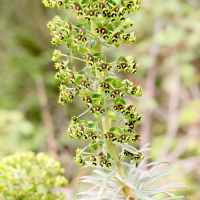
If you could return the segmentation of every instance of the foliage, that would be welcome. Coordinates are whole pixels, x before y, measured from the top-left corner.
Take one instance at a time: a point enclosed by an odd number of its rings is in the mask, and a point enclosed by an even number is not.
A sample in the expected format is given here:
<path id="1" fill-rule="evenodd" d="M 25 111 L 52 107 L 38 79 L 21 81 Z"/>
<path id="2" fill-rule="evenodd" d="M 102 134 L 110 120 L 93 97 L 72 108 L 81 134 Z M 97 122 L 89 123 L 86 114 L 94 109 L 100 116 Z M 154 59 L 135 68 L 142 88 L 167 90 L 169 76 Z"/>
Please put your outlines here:
<path id="1" fill-rule="evenodd" d="M 65 106 L 67 103 L 75 101 L 76 97 L 80 96 L 88 110 L 77 117 L 73 116 L 66 134 L 71 138 L 78 139 L 82 138 L 91 142 L 83 149 L 77 149 L 75 159 L 76 163 L 106 169 L 111 172 L 103 177 L 85 177 L 86 181 L 97 185 L 88 191 L 78 195 L 77 199 L 87 199 L 91 198 L 106 199 L 110 198 L 114 193 L 114 199 L 150 199 L 150 197 L 163 192 L 169 195 L 174 199 L 179 198 L 169 192 L 174 187 L 187 187 L 181 183 L 171 184 L 164 186 L 153 188 L 147 188 L 157 178 L 168 173 L 163 173 L 153 176 L 140 170 L 144 157 L 142 152 L 148 150 L 145 145 L 139 150 L 128 144 L 134 142 L 142 140 L 140 134 L 136 133 L 134 129 L 137 122 L 141 120 L 141 116 L 138 113 L 135 106 L 127 102 L 124 97 L 126 95 L 140 97 L 142 94 L 142 87 L 133 83 L 127 79 L 120 81 L 114 72 L 128 72 L 136 74 L 141 65 L 131 56 L 121 56 L 114 62 L 110 62 L 103 53 L 104 48 L 114 46 L 117 48 L 123 43 L 131 44 L 136 42 L 136 37 L 134 32 L 128 32 L 125 30 L 133 26 L 133 21 L 126 16 L 135 11 L 140 10 L 141 1 L 124 1 L 116 2 L 111 0 L 99 1 L 92 1 L 88 0 L 84 1 L 52 0 L 43 0 L 44 6 L 53 8 L 56 6 L 59 8 L 63 6 L 67 9 L 75 10 L 80 24 L 73 25 L 66 17 L 63 21 L 58 15 L 48 23 L 52 37 L 52 44 L 59 46 L 65 42 L 68 50 L 65 55 L 59 50 L 54 51 L 52 59 L 55 63 L 55 68 L 59 70 L 56 74 L 54 78 L 61 80 L 59 102 Z M 93 113 L 98 122 L 78 119 L 89 110 Z M 79 71 L 72 67 L 72 63 L 75 59 L 86 63 L 86 67 Z M 132 158 L 131 164 L 123 163 L 124 158 Z M 81 52 L 84 58 L 75 57 L 75 52 Z M 89 193 L 98 186 L 100 191 Z M 120 122 L 123 122 L 123 128 L 118 127 Z M 103 132 L 99 126 L 99 121 L 103 128 Z M 125 176 L 125 168 L 129 168 Z M 87 30 L 88 24 L 92 30 Z M 93 197 L 82 197 L 86 195 L 90 195 Z M 142 161 L 137 167 L 137 164 L 140 160 Z M 156 163 L 151 163 L 148 165 L 153 165 Z M 107 186 L 111 183 L 111 188 Z M 88 148 L 88 152 L 84 151 Z M 146 187 L 143 186 L 144 181 Z"/>
<path id="2" fill-rule="evenodd" d="M 1 199 L 31 199 L 54 199 L 60 199 L 60 200 L 64 199 L 65 195 L 61 194 L 57 195 L 52 193 L 51 189 L 56 186 L 63 186 L 67 184 L 67 180 L 60 174 L 64 174 L 64 169 L 60 167 L 60 163 L 54 160 L 43 153 L 36 154 L 32 152 L 28 152 L 26 153 L 19 153 L 9 156 L 3 158 L 0 162 L 0 195 Z"/>

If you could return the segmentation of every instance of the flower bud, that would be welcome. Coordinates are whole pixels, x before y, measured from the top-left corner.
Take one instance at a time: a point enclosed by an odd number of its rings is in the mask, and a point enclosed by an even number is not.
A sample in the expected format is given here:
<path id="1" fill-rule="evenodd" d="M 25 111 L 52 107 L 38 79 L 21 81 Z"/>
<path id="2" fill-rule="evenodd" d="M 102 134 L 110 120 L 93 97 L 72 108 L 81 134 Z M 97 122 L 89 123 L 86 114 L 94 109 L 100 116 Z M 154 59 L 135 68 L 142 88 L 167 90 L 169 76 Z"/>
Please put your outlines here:
<path id="1" fill-rule="evenodd" d="M 75 4 L 75 9 L 79 11 L 81 10 L 81 7 L 78 3 L 76 6 Z"/>
<path id="2" fill-rule="evenodd" d="M 101 83 L 100 82 L 99 87 L 103 87 L 104 85 L 105 84 Z"/>
<path id="3" fill-rule="evenodd" d="M 109 134 L 108 132 L 108 137 L 111 138 L 115 137 L 114 136 L 114 135 L 111 131 Z"/>
<path id="4" fill-rule="evenodd" d="M 123 140 L 127 139 L 126 138 L 126 136 L 127 135 L 123 134 L 119 137 Z"/>
<path id="5" fill-rule="evenodd" d="M 106 165 L 107 168 L 111 167 L 111 163 L 109 161 Z"/>
<path id="6" fill-rule="evenodd" d="M 108 83 L 104 83 L 104 88 L 108 89 L 109 88 L 109 84 Z"/>
<path id="7" fill-rule="evenodd" d="M 89 55 L 88 58 L 88 60 L 93 61 L 94 61 L 94 57 L 91 55 Z"/>
<path id="8" fill-rule="evenodd" d="M 100 31 L 102 34 L 106 34 L 107 32 L 108 31 L 104 28 L 101 28 Z"/>
<path id="9" fill-rule="evenodd" d="M 92 137 L 94 134 L 92 131 L 89 131 L 88 134 L 88 136 Z"/>
<path id="10" fill-rule="evenodd" d="M 119 10 L 119 7 L 117 5 L 113 10 L 116 12 L 120 11 Z"/>
<path id="11" fill-rule="evenodd" d="M 96 140 L 97 138 L 96 134 L 95 136 L 94 134 L 92 137 L 93 140 Z"/>
<path id="12" fill-rule="evenodd" d="M 93 6 L 95 7 L 93 8 L 98 8 L 98 4 L 96 3 L 95 2 Z"/>
<path id="13" fill-rule="evenodd" d="M 96 105 L 95 108 L 96 111 L 100 111 L 101 107 L 98 105 Z"/>
<path id="14" fill-rule="evenodd" d="M 105 109 L 101 109 L 100 112 L 100 113 L 104 113 L 105 111 Z"/>
<path id="15" fill-rule="evenodd" d="M 103 164 L 107 164 L 107 160 L 105 159 L 101 162 L 103 162 Z"/>
<path id="16" fill-rule="evenodd" d="M 86 81 L 84 80 L 82 80 L 81 83 L 81 85 L 85 86 L 86 85 Z"/>
<path id="17" fill-rule="evenodd" d="M 95 15 L 97 18 L 100 13 L 100 12 L 97 11 Z"/>
<path id="18" fill-rule="evenodd" d="M 92 103 L 92 98 L 88 97 L 87 100 L 88 103 Z"/>
<path id="19" fill-rule="evenodd" d="M 94 16 L 95 15 L 95 11 L 93 10 L 89 10 L 88 14 L 91 16 Z"/>
<path id="20" fill-rule="evenodd" d="M 95 112 L 93 108 L 91 108 L 90 111 L 92 113 L 94 113 Z"/>
<path id="21" fill-rule="evenodd" d="M 81 28 L 78 28 L 78 32 L 81 33 L 83 33 L 83 27 L 79 27 Z"/>
<path id="22" fill-rule="evenodd" d="M 86 7 L 90 8 L 88 7 L 90 7 L 90 3 L 86 3 Z"/>

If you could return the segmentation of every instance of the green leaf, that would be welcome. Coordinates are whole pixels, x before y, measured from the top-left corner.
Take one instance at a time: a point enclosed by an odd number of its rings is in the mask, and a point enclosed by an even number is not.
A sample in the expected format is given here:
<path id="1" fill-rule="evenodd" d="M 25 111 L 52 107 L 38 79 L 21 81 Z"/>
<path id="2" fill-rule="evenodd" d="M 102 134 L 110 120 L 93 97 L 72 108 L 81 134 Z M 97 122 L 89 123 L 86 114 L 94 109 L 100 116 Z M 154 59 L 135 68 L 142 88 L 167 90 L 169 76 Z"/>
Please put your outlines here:
<path id="1" fill-rule="evenodd" d="M 85 125 L 88 124 L 87 117 L 85 117 L 85 123 L 84 121 Z"/>
<path id="2" fill-rule="evenodd" d="M 82 0 L 81 4 L 85 4 L 90 2 L 90 0 Z"/>
<path id="3" fill-rule="evenodd" d="M 84 45 L 80 45 L 79 47 L 79 51 L 83 53 L 83 54 L 87 54 L 88 53 L 88 49 L 85 47 L 87 47 L 86 42 Z"/>
<path id="4" fill-rule="evenodd" d="M 105 62 L 106 62 L 106 58 L 104 54 L 102 53 L 95 53 L 94 56 L 97 57 L 101 57 L 101 59 Z"/>
<path id="5" fill-rule="evenodd" d="M 114 29 L 113 26 L 111 24 L 107 24 L 109 25 L 107 26 L 110 32 L 111 30 L 113 33 Z"/>
<path id="6" fill-rule="evenodd" d="M 118 127 L 113 127 L 109 129 L 109 132 L 113 132 L 117 131 Z"/>
<path id="7" fill-rule="evenodd" d="M 104 97 L 101 97 L 100 104 L 100 105 L 104 107 L 105 102 Z"/>
<path id="8" fill-rule="evenodd" d="M 110 111 L 108 115 L 109 117 L 110 120 L 111 118 L 111 122 L 116 122 L 119 117 L 117 116 L 115 112 Z"/>
<path id="9" fill-rule="evenodd" d="M 94 123 L 89 123 L 88 126 L 88 128 L 95 128 L 96 126 L 96 124 Z"/>
<path id="10" fill-rule="evenodd" d="M 82 76 L 78 76 L 76 79 L 76 81 L 79 85 L 80 83 L 83 79 Z"/>
<path id="11" fill-rule="evenodd" d="M 81 70 L 77 73 L 80 74 L 86 74 L 87 71 L 85 70 Z"/>
<path id="12" fill-rule="evenodd" d="M 108 78 L 104 80 L 104 82 L 111 83 L 113 83 L 111 82 L 115 79 L 113 78 Z"/>
<path id="13" fill-rule="evenodd" d="M 75 66 L 73 66 L 71 70 L 74 74 L 76 70 L 75 71 Z"/>
<path id="14" fill-rule="evenodd" d="M 117 80 L 113 80 L 112 84 L 114 88 L 117 88 Z"/>
<path id="15" fill-rule="evenodd" d="M 100 94 L 94 94 L 93 93 L 92 98 L 101 98 L 103 96 Z"/>
<path id="16" fill-rule="evenodd" d="M 120 103 L 124 105 L 126 105 L 126 101 L 122 98 L 118 98 L 115 102 L 115 104 L 119 104 Z"/>
<path id="17" fill-rule="evenodd" d="M 117 131 L 118 133 L 123 134 L 123 130 L 120 128 L 118 128 Z"/>
<path id="18" fill-rule="evenodd" d="M 95 127 L 97 135 L 99 131 L 98 126 L 98 122 L 96 122 L 96 126 Z"/>
<path id="19" fill-rule="evenodd" d="M 111 110 L 115 112 L 117 116 L 125 122 L 129 122 L 128 121 L 121 113 L 117 112 L 114 111 L 114 109 Z"/>

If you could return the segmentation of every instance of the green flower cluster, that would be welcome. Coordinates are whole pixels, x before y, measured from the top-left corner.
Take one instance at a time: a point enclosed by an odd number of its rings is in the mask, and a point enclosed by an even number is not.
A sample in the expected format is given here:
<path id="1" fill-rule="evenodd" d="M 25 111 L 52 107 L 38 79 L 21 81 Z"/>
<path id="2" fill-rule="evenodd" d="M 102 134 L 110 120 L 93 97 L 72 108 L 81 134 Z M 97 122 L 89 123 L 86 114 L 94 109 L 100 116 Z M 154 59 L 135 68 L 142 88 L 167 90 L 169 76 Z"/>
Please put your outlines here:
<path id="1" fill-rule="evenodd" d="M 83 28 L 86 24 L 91 25 L 92 20 L 96 19 L 97 23 L 96 31 L 97 35 L 106 40 L 108 44 L 113 44 L 117 47 L 122 43 L 129 43 L 136 42 L 136 38 L 134 33 L 125 33 L 124 29 L 127 29 L 133 26 L 133 22 L 128 18 L 127 19 L 126 15 L 137 10 L 140 10 L 141 0 L 126 1 L 121 0 L 121 3 L 119 4 L 112 0 L 94 0 L 96 1 L 86 0 L 43 0 L 43 2 L 46 7 L 50 7 L 54 8 L 55 6 L 59 7 L 64 6 L 66 9 L 70 8 L 76 11 L 78 21 L 83 25 L 75 28 L 79 33 L 76 34 L 73 42 L 76 43 L 77 41 L 81 42 L 85 42 L 93 36 L 87 36 L 87 32 Z M 66 19 L 63 24 L 57 16 L 53 21 L 48 24 L 52 31 L 55 36 L 53 42 L 58 45 L 62 42 L 59 40 L 57 44 L 57 38 L 60 38 L 60 40 L 65 40 L 70 36 L 73 28 L 73 27 Z M 120 30 L 116 32 L 114 29 L 120 25 L 124 26 Z"/>
<path id="2" fill-rule="evenodd" d="M 81 98 L 83 102 L 90 112 L 94 114 L 98 121 L 103 124 L 108 114 L 111 123 L 115 123 L 118 119 L 124 122 L 123 129 L 115 125 L 105 131 L 101 131 L 98 126 L 98 122 L 94 122 L 86 120 L 80 120 L 79 117 L 72 117 L 67 133 L 70 138 L 79 139 L 85 139 L 90 141 L 89 148 L 89 154 L 78 149 L 75 159 L 76 163 L 83 164 L 89 162 L 94 166 L 99 165 L 108 167 L 112 166 L 112 158 L 108 152 L 102 152 L 97 155 L 94 153 L 99 147 L 103 149 L 103 144 L 107 141 L 113 143 L 122 144 L 130 143 L 141 140 L 141 135 L 136 133 L 134 130 L 136 123 L 141 120 L 134 105 L 127 105 L 124 96 L 129 95 L 139 97 L 142 95 L 142 87 L 135 85 L 127 79 L 120 81 L 114 72 L 130 72 L 136 75 L 141 65 L 131 56 L 121 56 L 114 62 L 110 62 L 103 53 L 98 50 L 100 46 L 109 47 L 113 46 L 118 47 L 123 43 L 132 43 L 136 42 L 135 32 L 126 32 L 127 29 L 133 26 L 133 22 L 126 15 L 140 9 L 141 0 L 125 1 L 122 0 L 119 4 L 112 0 L 97 1 L 85 0 L 43 0 L 45 6 L 54 8 L 55 6 L 69 8 L 75 11 L 80 24 L 73 25 L 67 18 L 63 21 L 58 15 L 51 21 L 47 25 L 51 32 L 52 38 L 52 43 L 59 47 L 61 44 L 65 44 L 68 50 L 65 55 L 59 50 L 54 51 L 52 59 L 55 63 L 55 67 L 58 71 L 54 77 L 61 81 L 60 89 L 59 102 L 65 106 L 67 103 L 75 101 L 77 97 Z M 125 158 L 131 157 L 137 161 L 143 158 L 141 152 L 133 153 L 127 151 L 123 154 Z M 78 60 L 84 62 L 86 66 L 81 71 L 77 71 L 72 64 L 74 60 Z M 74 54 L 78 51 L 82 53 L 82 58 L 75 57 Z M 88 30 L 87 25 L 91 26 L 91 30 Z"/>
<path id="3" fill-rule="evenodd" d="M 130 158 L 134 157 L 134 161 L 137 163 L 139 160 L 143 160 L 144 158 L 144 157 L 141 152 L 139 152 L 136 154 L 134 154 L 126 150 L 124 150 L 124 155 L 126 158 Z"/>
<path id="4" fill-rule="evenodd" d="M 67 185 L 68 181 L 60 174 L 64 174 L 64 169 L 60 167 L 59 161 L 58 162 L 44 154 L 45 153 L 40 153 L 36 155 L 32 152 L 25 153 L 19 153 L 3 158 L 0 162 L 0 199 L 26 199 L 49 200 L 63 200 L 66 196 L 63 194 L 53 194 L 51 191 L 52 188 L 58 186 L 63 186 Z"/>
<path id="5" fill-rule="evenodd" d="M 111 161 L 112 160 L 110 155 L 108 152 L 107 156 L 102 153 L 104 152 L 99 153 L 98 155 L 92 152 L 92 149 L 89 149 L 89 153 L 84 152 L 80 149 L 78 148 L 76 151 L 76 155 L 75 160 L 77 164 L 81 164 L 84 165 L 86 161 L 87 157 L 88 159 L 91 163 L 92 166 L 96 166 L 98 165 L 102 167 L 106 167 L 108 168 L 112 166 Z"/>
<path id="6" fill-rule="evenodd" d="M 86 120 L 81 120 L 74 116 L 71 121 L 68 128 L 67 133 L 70 138 L 85 139 L 96 140 L 97 138 L 101 140 L 103 137 L 111 141 L 116 141 L 120 143 L 129 143 L 142 140 L 140 135 L 135 133 L 134 129 L 135 125 L 136 122 L 141 120 L 141 118 L 137 113 L 135 110 L 136 109 L 133 105 L 128 106 L 125 110 L 123 104 L 116 103 L 114 107 L 114 110 L 121 110 L 124 114 L 126 122 L 124 128 L 113 127 L 108 131 L 110 132 L 102 134 L 104 133 L 99 132 L 98 127 L 98 122 L 94 123 Z M 94 112 L 99 112 L 100 114 L 106 111 L 97 105 Z M 114 112 L 111 112 L 110 118 L 112 119 L 115 114 Z M 123 99 L 118 99 L 118 102 L 123 102 Z M 98 118 L 98 114 L 95 114 L 95 117 Z M 98 119 L 101 120 L 101 118 Z"/>

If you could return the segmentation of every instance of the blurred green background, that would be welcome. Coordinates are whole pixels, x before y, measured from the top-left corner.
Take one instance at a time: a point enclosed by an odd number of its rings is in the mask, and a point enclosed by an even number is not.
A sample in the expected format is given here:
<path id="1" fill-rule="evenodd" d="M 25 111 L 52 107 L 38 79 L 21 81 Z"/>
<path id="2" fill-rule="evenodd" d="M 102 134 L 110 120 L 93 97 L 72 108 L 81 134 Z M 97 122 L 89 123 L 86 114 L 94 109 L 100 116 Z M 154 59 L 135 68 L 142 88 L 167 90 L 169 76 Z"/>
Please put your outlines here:
<path id="1" fill-rule="evenodd" d="M 188 184 L 190 190 L 179 190 L 188 200 L 199 200 L 200 197 L 200 89 L 200 0 L 170 0 L 166 1 L 156 0 L 143 0 L 141 11 L 133 13 L 130 17 L 134 20 L 135 24 L 131 31 L 135 31 L 137 36 L 137 43 L 132 45 L 122 45 L 117 52 L 114 48 L 105 50 L 105 54 L 111 61 L 116 59 L 121 55 L 127 56 L 132 55 L 142 66 L 137 75 L 119 73 L 119 78 L 126 78 L 143 87 L 143 97 L 127 99 L 137 106 L 139 112 L 143 118 L 142 122 L 136 128 L 142 135 L 143 140 L 140 145 L 150 142 L 153 149 L 149 154 L 154 159 L 168 161 L 172 163 L 158 169 L 161 170 L 169 170 L 173 172 L 171 176 L 158 180 L 158 184 L 180 181 Z M 55 48 L 51 43 L 51 36 L 46 25 L 57 13 L 64 19 L 67 15 L 71 21 L 76 23 L 76 15 L 70 11 L 45 8 L 40 0 L 29 1 L 25 0 L 0 0 L 0 132 L 0 158 L 10 154 L 32 150 L 36 152 L 45 152 L 60 161 L 66 170 L 65 175 L 70 182 L 69 186 L 63 190 L 67 195 L 67 200 L 73 200 L 74 194 L 85 189 L 83 185 L 77 185 L 76 177 L 90 173 L 90 169 L 80 170 L 80 166 L 75 165 L 73 158 L 77 147 L 83 147 L 87 142 L 73 141 L 67 137 L 66 132 L 71 116 L 80 114 L 86 110 L 79 99 L 74 104 L 67 105 L 66 109 L 58 103 L 58 92 L 59 81 L 54 79 L 55 70 L 51 61 L 52 53 Z M 80 70 L 83 66 L 81 62 L 73 62 Z M 66 52 L 65 46 L 61 46 L 61 51 Z M 162 199 L 161 196 L 154 199 Z"/>

